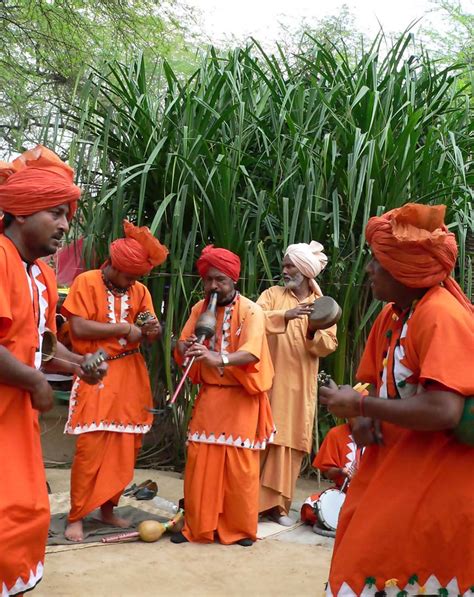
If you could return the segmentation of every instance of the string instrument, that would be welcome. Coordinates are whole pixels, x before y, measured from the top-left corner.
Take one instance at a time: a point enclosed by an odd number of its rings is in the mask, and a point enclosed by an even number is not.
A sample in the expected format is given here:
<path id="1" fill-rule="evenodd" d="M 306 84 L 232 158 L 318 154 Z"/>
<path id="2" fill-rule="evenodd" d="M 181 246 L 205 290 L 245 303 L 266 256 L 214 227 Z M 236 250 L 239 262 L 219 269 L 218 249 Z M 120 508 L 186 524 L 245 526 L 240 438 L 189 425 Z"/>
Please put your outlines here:
<path id="1" fill-rule="evenodd" d="M 215 334 L 216 326 L 217 292 L 215 292 L 210 295 L 209 303 L 206 311 L 201 314 L 196 322 L 194 333 L 197 337 L 196 342 L 201 343 L 208 339 L 212 338 Z M 186 378 L 195 360 L 195 355 L 191 359 L 187 358 L 184 360 L 183 365 L 185 368 L 182 378 L 168 404 L 168 407 L 172 407 L 180 392 Z"/>
<path id="2" fill-rule="evenodd" d="M 342 314 L 342 310 L 338 303 L 334 299 L 329 296 L 322 296 L 314 301 L 312 311 L 308 317 L 308 327 L 311 332 L 315 332 L 315 331 L 329 328 L 338 322 Z"/>
<path id="3" fill-rule="evenodd" d="M 138 525 L 137 531 L 126 532 L 111 536 L 102 539 L 102 543 L 115 543 L 141 540 L 145 542 L 157 542 L 165 532 L 169 530 L 176 532 L 183 521 L 184 522 L 184 510 L 179 510 L 177 514 L 170 520 L 165 523 L 151 520 L 143 521 Z"/>
<path id="4" fill-rule="evenodd" d="M 42 351 L 42 364 L 47 363 L 54 359 L 71 364 L 77 364 L 69 360 L 56 357 L 57 345 L 57 339 L 55 334 L 50 329 L 46 328 L 43 334 Z M 108 360 L 108 353 L 100 347 L 96 352 L 85 357 L 80 366 L 87 374 L 94 374 L 102 363 Z"/>

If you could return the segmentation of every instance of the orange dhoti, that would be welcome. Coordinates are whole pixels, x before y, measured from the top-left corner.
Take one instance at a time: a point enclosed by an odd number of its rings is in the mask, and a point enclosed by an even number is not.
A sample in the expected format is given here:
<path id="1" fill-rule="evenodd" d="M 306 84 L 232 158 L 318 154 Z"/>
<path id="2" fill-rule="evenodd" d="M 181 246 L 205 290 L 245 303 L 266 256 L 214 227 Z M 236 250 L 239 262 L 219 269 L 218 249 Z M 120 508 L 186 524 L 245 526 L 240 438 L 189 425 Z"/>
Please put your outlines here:
<path id="1" fill-rule="evenodd" d="M 76 450 L 71 473 L 71 509 L 68 519 L 71 523 L 80 520 L 95 509 L 108 502 L 116 506 L 125 487 L 133 480 L 135 461 L 142 442 L 142 434 L 121 433 L 104 431 L 96 431 L 82 434 L 77 439 Z"/>
<path id="2" fill-rule="evenodd" d="M 220 446 L 191 442 L 188 447 L 184 489 L 186 517 L 186 523 L 182 533 L 189 541 L 205 543 L 213 542 L 216 532 L 221 544 L 231 544 L 246 537 L 255 541 L 258 521 L 259 463 L 260 452 L 229 446 Z"/>

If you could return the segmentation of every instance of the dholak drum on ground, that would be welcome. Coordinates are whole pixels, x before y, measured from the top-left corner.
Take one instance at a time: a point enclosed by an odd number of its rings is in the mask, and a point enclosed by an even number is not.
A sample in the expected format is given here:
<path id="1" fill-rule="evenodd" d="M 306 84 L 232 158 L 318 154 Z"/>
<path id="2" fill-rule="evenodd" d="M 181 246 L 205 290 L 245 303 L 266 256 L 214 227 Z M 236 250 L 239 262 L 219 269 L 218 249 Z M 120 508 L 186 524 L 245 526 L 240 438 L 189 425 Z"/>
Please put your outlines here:
<path id="1" fill-rule="evenodd" d="M 337 527 L 339 515 L 343 504 L 347 495 L 338 489 L 330 488 L 321 493 L 315 505 L 315 511 L 319 524 L 324 528 L 335 532 Z"/>

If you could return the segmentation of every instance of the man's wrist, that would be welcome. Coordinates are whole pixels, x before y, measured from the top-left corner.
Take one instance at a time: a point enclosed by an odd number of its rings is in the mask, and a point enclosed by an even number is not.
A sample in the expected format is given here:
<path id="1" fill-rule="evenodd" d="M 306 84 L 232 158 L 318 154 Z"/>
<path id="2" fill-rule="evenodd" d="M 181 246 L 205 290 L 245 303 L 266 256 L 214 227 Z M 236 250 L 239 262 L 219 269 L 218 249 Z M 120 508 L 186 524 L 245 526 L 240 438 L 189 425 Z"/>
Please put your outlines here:
<path id="1" fill-rule="evenodd" d="M 221 353 L 220 355 L 223 368 L 229 365 L 229 359 L 226 354 Z"/>

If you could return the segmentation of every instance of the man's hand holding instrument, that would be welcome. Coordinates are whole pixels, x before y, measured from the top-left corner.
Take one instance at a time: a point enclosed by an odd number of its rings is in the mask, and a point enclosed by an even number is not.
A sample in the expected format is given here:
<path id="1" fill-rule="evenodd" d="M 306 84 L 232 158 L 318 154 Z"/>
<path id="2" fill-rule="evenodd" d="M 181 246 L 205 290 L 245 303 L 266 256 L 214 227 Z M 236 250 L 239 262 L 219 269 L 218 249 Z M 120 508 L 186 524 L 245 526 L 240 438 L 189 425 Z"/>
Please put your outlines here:
<path id="1" fill-rule="evenodd" d="M 217 300 L 218 294 L 215 292 L 210 295 L 208 309 L 202 313 L 197 320 L 193 336 L 189 338 L 185 341 L 185 350 L 184 354 L 185 358 L 183 365 L 185 368 L 182 378 L 167 406 L 171 408 L 180 392 L 186 378 L 195 360 L 199 360 L 203 361 L 210 358 L 213 353 L 203 344 L 206 339 L 210 339 L 215 334 L 216 326 L 216 320 Z"/>

